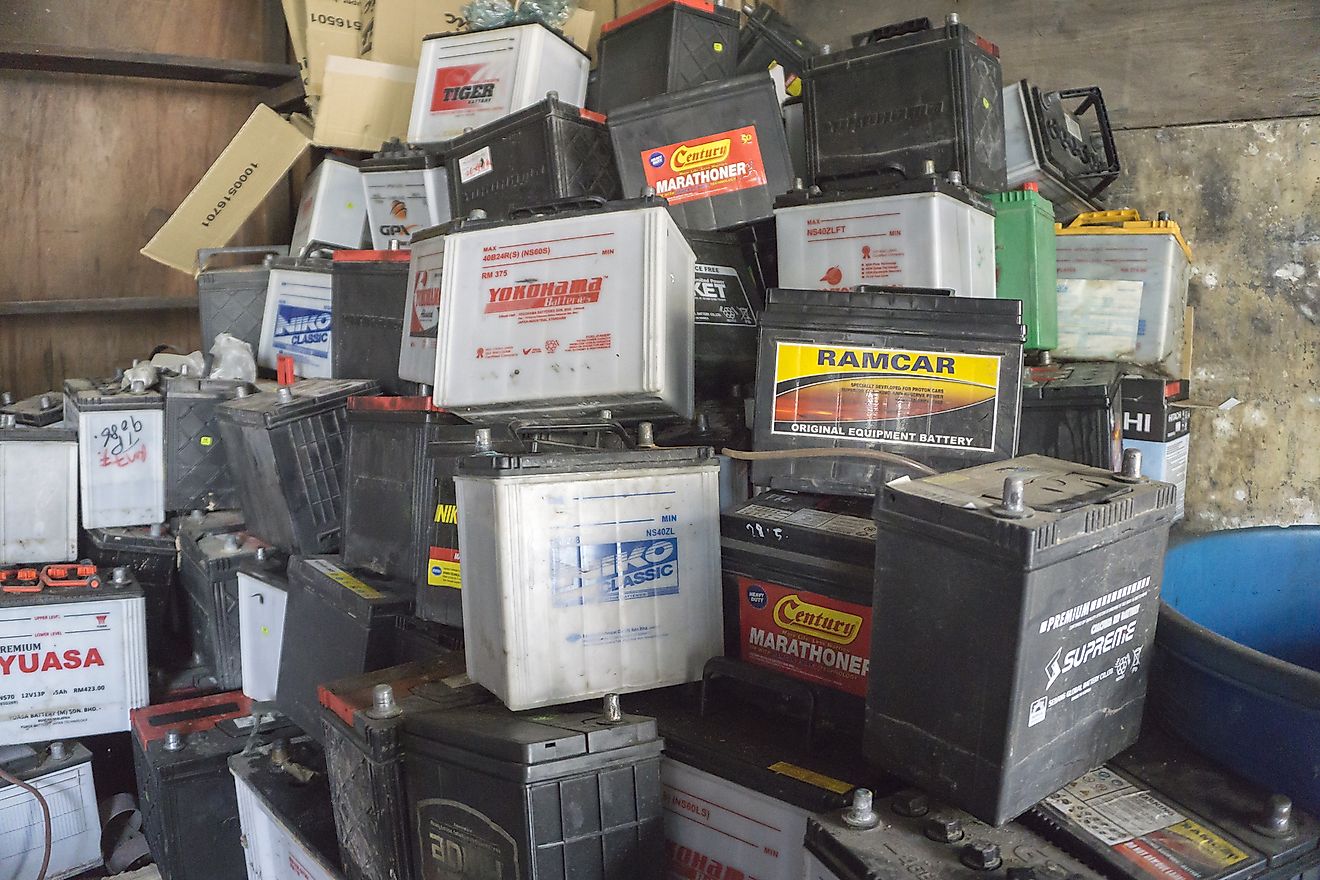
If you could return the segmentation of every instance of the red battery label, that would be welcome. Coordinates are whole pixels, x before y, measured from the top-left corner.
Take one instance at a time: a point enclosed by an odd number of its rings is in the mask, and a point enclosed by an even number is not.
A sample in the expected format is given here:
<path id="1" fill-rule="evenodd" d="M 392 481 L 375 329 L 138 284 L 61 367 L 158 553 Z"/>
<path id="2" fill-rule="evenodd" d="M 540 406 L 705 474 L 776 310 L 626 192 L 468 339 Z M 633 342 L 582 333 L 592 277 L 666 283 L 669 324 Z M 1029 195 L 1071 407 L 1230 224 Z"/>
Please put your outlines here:
<path id="1" fill-rule="evenodd" d="M 641 150 L 641 158 L 647 181 L 671 206 L 766 185 L 768 180 L 755 127 L 747 126 L 687 141 Z"/>

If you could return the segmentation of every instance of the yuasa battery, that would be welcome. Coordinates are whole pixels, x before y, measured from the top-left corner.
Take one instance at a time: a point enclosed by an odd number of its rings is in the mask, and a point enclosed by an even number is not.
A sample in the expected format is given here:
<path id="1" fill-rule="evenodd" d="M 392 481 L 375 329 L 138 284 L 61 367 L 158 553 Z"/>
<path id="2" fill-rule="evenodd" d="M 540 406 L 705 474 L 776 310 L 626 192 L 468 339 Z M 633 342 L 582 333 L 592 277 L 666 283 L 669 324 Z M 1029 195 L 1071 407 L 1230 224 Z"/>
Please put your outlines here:
<path id="1" fill-rule="evenodd" d="M 16 424 L 13 413 L 0 414 L 0 565 L 74 559 L 78 549 L 78 438 L 72 427 L 35 427 Z"/>
<path id="2" fill-rule="evenodd" d="M 342 513 L 341 491 L 347 427 L 346 401 L 349 396 L 374 394 L 379 390 L 375 382 L 360 380 L 305 380 L 272 392 L 265 392 L 228 402 L 218 408 L 220 430 L 239 489 L 239 495 L 249 530 L 275 545 L 296 552 L 328 552 L 338 548 Z"/>
<path id="3" fill-rule="evenodd" d="M 286 558 L 279 554 L 266 554 L 264 559 L 254 559 L 239 566 L 236 577 L 240 665 L 243 693 L 252 700 L 264 702 L 274 701 L 277 695 L 279 670 L 283 643 L 283 632 L 289 589 Z"/>
<path id="4" fill-rule="evenodd" d="M 460 461 L 456 478 L 460 552 L 463 569 L 463 631 L 484 636 L 466 641 L 468 674 L 516 710 L 697 680 L 707 659 L 721 653 L 722 629 L 718 574 L 718 464 L 710 448 L 477 456 Z"/>
<path id="5" fill-rule="evenodd" d="M 1055 353 L 1061 358 L 1083 360 L 1116 360 L 1154 368 L 1177 379 L 1183 371 L 1184 321 L 1193 254 L 1178 225 L 1162 213 L 1156 221 L 1142 221 L 1137 211 L 1125 210 L 1082 214 L 1067 225 L 1056 225 L 1057 243 L 1059 343 Z"/>
<path id="6" fill-rule="evenodd" d="M 607 114 L 650 97 L 685 90 L 708 82 L 728 79 L 738 72 L 739 44 L 739 16 L 737 10 L 709 0 L 657 0 L 603 24 L 597 51 L 600 76 L 599 110 Z"/>
<path id="7" fill-rule="evenodd" d="M 452 216 L 467 217 L 475 210 L 485 211 L 491 218 L 509 216 L 514 210 L 549 204 L 566 198 L 599 197 L 612 200 L 620 197 L 619 181 L 604 116 L 562 101 L 552 92 L 542 101 L 479 127 L 454 139 L 449 145 L 448 172 L 449 196 Z"/>
<path id="8" fill-rule="evenodd" d="M 549 91 L 556 91 L 563 100 L 578 107 L 584 104 L 590 60 L 584 51 L 541 23 L 494 28 L 470 33 L 430 35 L 423 40 L 407 140 L 412 143 L 448 142 L 467 131 L 535 104 Z"/>
<path id="9" fill-rule="evenodd" d="M 76 391 L 70 402 L 78 428 L 82 528 L 110 527 L 162 522 L 165 518 L 164 496 L 165 492 L 163 429 L 163 397 L 156 389 L 121 390 L 118 383 Z"/>
<path id="10" fill-rule="evenodd" d="M 187 623 L 195 656 L 199 664 L 209 670 L 220 690 L 240 689 L 242 682 L 239 608 L 240 604 L 237 571 L 240 566 L 273 551 L 266 542 L 248 533 L 236 533 L 200 535 L 194 540 L 179 540 L 179 572 L 185 609 L 183 616 Z"/>
<path id="11" fill-rule="evenodd" d="M 693 301 L 694 255 L 660 199 L 642 199 L 559 210 L 508 223 L 471 224 L 445 237 L 434 395 L 436 405 L 473 420 L 594 413 L 607 407 L 618 417 L 691 416 L 693 405 Z M 419 267 L 412 284 L 422 283 Z"/>
<path id="12" fill-rule="evenodd" d="M 175 611 L 177 538 L 163 522 L 148 526 L 140 526 L 86 529 L 82 555 L 103 571 L 110 571 L 117 567 L 127 567 L 144 593 L 148 658 L 152 666 L 161 665 L 168 657 L 175 634 L 171 625 Z"/>
<path id="13" fill-rule="evenodd" d="M 251 392 L 252 386 L 238 380 L 179 377 L 166 380 L 164 388 L 166 509 L 172 511 L 233 508 L 238 504 L 236 488 L 219 434 L 215 410 L 220 403 Z"/>
<path id="14" fill-rule="evenodd" d="M 957 182 L 932 176 L 891 186 L 825 195 L 816 190 L 795 190 L 775 202 L 780 286 L 793 288 L 844 290 L 864 284 L 951 289 L 957 297 L 991 298 L 995 296 L 995 211 L 986 199 Z"/>
<path id="15" fill-rule="evenodd" d="M 790 457 L 753 461 L 753 482 L 760 486 L 837 494 L 868 495 L 889 479 L 923 470 L 885 460 L 847 457 L 855 449 L 895 453 L 942 471 L 1012 457 L 1017 447 L 1017 424 L 1021 395 L 1021 345 L 1024 335 L 1017 301 L 952 297 L 937 291 L 885 288 L 849 293 L 775 289 L 768 292 L 760 342 L 754 446 L 759 451 L 829 450 L 814 457 Z"/>
<path id="16" fill-rule="evenodd" d="M 759 317 L 764 305 L 764 283 L 756 263 L 749 253 L 750 247 L 739 233 L 689 232 L 685 235 L 696 257 L 694 290 L 695 346 L 694 382 L 697 396 L 725 395 L 733 385 L 749 385 L 754 381 Z"/>
<path id="17" fill-rule="evenodd" d="M 332 273 L 331 324 L 335 328 L 330 347 L 331 374 L 338 377 L 374 380 L 388 394 L 408 394 L 415 390 L 414 384 L 399 379 L 397 357 L 403 333 L 404 311 L 409 270 L 409 253 L 401 250 L 369 251 L 339 250 L 334 253 Z"/>
<path id="18" fill-rule="evenodd" d="M 804 92 L 809 179 L 826 189 L 873 185 L 875 176 L 896 174 L 911 179 L 921 176 L 926 160 L 934 161 L 936 173 L 960 172 L 964 184 L 982 193 L 1006 191 L 1002 76 L 997 47 L 958 22 L 957 14 L 949 14 L 944 27 L 933 28 L 927 18 L 853 37 L 855 47 L 810 59 Z"/>
<path id="19" fill-rule="evenodd" d="M 259 349 L 269 278 L 269 263 L 275 258 L 289 255 L 287 246 L 252 246 L 199 250 L 199 272 L 197 276 L 198 307 L 200 315 L 202 348 L 208 351 L 219 333 L 227 333 L 249 344 L 255 357 Z M 260 262 L 227 265 L 225 257 L 236 256 L 246 258 L 261 257 Z"/>
<path id="20" fill-rule="evenodd" d="M 234 783 L 249 880 L 273 880 L 286 877 L 302 880 L 343 880 L 323 752 L 306 737 L 295 737 L 231 756 L 227 761 Z"/>
<path id="21" fill-rule="evenodd" d="M 34 427 L 44 427 L 53 425 L 63 420 L 64 397 L 60 391 L 48 391 L 0 406 L 0 415 L 14 415 L 15 424 Z M 8 398 L 0 396 L 0 402 Z"/>
<path id="22" fill-rule="evenodd" d="M 1123 474 L 1033 455 L 921 479 L 891 482 L 878 496 L 875 513 L 878 530 L 872 668 L 905 672 L 869 677 L 865 747 L 871 760 L 992 824 L 1002 823 L 1133 743 L 1140 725 L 1168 531 L 1174 510 L 1174 487 L 1145 480 L 1126 461 Z"/>
<path id="23" fill-rule="evenodd" d="M 1179 404 L 1189 399 L 1189 384 L 1187 379 L 1168 379 L 1151 371 L 1130 368 L 1125 371 L 1121 385 L 1123 422 L 1122 431 L 1122 447 L 1139 450 L 1142 455 L 1142 474 L 1151 479 L 1174 484 L 1177 490 L 1176 518 L 1183 517 L 1186 491 L 1191 410 Z"/>
<path id="24" fill-rule="evenodd" d="M 148 703 L 145 607 L 143 592 L 125 568 L 103 578 L 92 565 L 70 564 L 0 571 L 0 730 L 0 743 L 25 743 L 54 737 L 69 738 L 128 730 L 130 710 Z"/>
<path id="25" fill-rule="evenodd" d="M 687 230 L 729 229 L 771 217 L 774 199 L 791 188 L 793 175 L 778 97 L 772 77 L 763 72 L 708 83 L 691 89 L 653 97 L 612 112 L 608 121 L 624 193 L 635 193 L 648 186 L 667 201 L 678 225 Z"/>
<path id="26" fill-rule="evenodd" d="M 296 374 L 301 378 L 328 378 L 332 376 L 332 264 L 328 259 L 312 258 L 279 258 L 272 261 L 257 359 L 258 366 L 275 370 L 279 354 L 294 358 Z"/>
<path id="27" fill-rule="evenodd" d="M 1120 382 L 1122 366 L 1104 362 L 1056 364 L 1027 367 L 1023 374 L 1023 398 L 1019 429 L 1019 454 L 1038 454 L 1109 470 L 1117 470 L 1121 463 L 1121 426 L 1123 415 Z"/>
<path id="28" fill-rule="evenodd" d="M 353 163 L 327 155 L 303 183 L 302 196 L 292 234 L 290 252 L 295 258 L 318 246 L 357 248 L 362 246 L 366 221 L 366 200 L 360 172 Z"/>
<path id="29" fill-rule="evenodd" d="M 95 794 L 91 753 L 79 742 L 56 741 L 31 745 L 10 744 L 0 748 L 0 768 L 35 789 L 45 800 L 54 826 L 50 844 L 49 862 L 44 873 L 40 871 L 45 853 L 44 817 L 35 797 L 19 786 L 0 779 L 0 815 L 5 817 L 5 832 L 0 845 L 0 876 L 16 878 L 43 876 L 49 880 L 62 880 L 101 866 L 101 827 Z"/>
<path id="30" fill-rule="evenodd" d="M 1029 181 L 1019 190 L 1001 193 L 991 193 L 987 197 L 994 206 L 995 289 L 997 297 L 1022 300 L 1023 304 L 1023 322 L 1027 325 L 1026 350 L 1051 350 L 1058 344 L 1058 328 L 1056 240 L 1053 230 L 1054 207 L 1041 196 L 1035 183 Z"/>
<path id="31" fill-rule="evenodd" d="M 400 380 L 430 385 L 435 381 L 437 337 L 445 239 L 452 223 L 419 231 L 413 236 L 410 246 L 409 267 L 399 355 L 398 374 Z"/>
<path id="32" fill-rule="evenodd" d="M 800 33 L 768 3 L 759 3 L 754 8 L 744 5 L 743 10 L 746 15 L 746 21 L 740 33 L 737 73 L 744 74 L 780 67 L 784 73 L 786 91 L 791 98 L 801 97 L 802 81 L 809 58 L 819 53 L 820 47 Z"/>
<path id="33" fill-rule="evenodd" d="M 396 139 L 384 144 L 381 150 L 358 164 L 366 200 L 366 210 L 371 233 L 371 246 L 377 250 L 387 250 L 394 240 L 405 246 L 416 231 L 448 221 L 450 215 L 447 195 L 447 172 L 444 153 L 430 149 L 409 147 Z M 427 178 L 439 177 L 438 193 L 442 198 L 441 204 L 433 205 Z"/>

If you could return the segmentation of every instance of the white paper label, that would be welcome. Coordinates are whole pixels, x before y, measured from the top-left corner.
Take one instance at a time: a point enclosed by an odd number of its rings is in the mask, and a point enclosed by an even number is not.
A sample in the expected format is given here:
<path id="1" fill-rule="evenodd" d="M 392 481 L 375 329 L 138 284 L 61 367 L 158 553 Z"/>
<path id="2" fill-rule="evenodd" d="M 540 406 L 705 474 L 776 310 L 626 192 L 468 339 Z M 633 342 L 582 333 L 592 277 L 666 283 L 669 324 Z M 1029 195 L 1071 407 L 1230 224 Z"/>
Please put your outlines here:
<path id="1" fill-rule="evenodd" d="M 1056 354 L 1065 358 L 1111 360 L 1133 356 L 1137 343 L 1143 282 L 1130 280 L 1098 280 L 1073 278 L 1059 280 L 1057 285 L 1059 342 Z"/>
<path id="2" fill-rule="evenodd" d="M 491 152 L 489 147 L 484 147 L 471 154 L 460 158 L 458 163 L 460 179 L 463 183 L 467 183 L 494 171 Z"/>

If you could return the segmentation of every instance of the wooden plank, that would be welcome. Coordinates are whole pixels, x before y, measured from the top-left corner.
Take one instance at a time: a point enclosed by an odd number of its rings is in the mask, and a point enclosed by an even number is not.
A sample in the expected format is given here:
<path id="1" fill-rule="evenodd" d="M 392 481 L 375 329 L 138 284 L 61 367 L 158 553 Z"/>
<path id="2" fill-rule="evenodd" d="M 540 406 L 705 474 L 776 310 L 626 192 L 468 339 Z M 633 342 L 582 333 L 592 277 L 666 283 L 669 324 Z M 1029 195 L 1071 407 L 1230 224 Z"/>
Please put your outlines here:
<path id="1" fill-rule="evenodd" d="M 189 298 L 170 296 L 111 296 L 90 298 L 70 298 L 58 297 L 42 300 L 0 302 L 0 316 L 71 314 L 126 312 L 140 313 L 157 311 L 196 310 L 199 303 Z"/>
<path id="2" fill-rule="evenodd" d="M 129 51 L 101 50 L 6 42 L 0 42 L 0 69 L 23 70 L 133 77 L 271 87 L 285 84 L 298 77 L 295 65 Z"/>

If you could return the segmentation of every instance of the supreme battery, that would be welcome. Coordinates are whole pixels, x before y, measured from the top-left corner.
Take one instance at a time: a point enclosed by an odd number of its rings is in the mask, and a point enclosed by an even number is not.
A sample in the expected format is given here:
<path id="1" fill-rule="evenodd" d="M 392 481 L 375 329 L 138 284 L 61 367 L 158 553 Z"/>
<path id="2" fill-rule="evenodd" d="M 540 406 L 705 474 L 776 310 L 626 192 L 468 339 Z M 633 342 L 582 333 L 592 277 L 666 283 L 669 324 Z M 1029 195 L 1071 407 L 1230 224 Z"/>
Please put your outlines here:
<path id="1" fill-rule="evenodd" d="M 451 224 L 421 230 L 413 236 L 410 246 L 409 265 L 397 372 L 400 380 L 429 385 L 435 381 L 437 336 L 445 238 Z"/>
<path id="2" fill-rule="evenodd" d="M 290 253 L 299 257 L 317 246 L 357 248 L 362 246 L 366 212 L 363 184 L 359 170 L 352 162 L 326 156 L 304 181 L 301 200 L 292 234 Z"/>
<path id="3" fill-rule="evenodd" d="M 1023 322 L 1027 327 L 1026 350 L 1052 350 L 1058 343 L 1057 266 L 1056 243 L 1053 228 L 1054 207 L 1039 193 L 1037 183 L 1029 181 L 1019 190 L 990 194 L 986 197 L 995 207 L 994 243 L 996 295 L 1001 298 L 1016 299 L 1023 301 Z"/>
<path id="4" fill-rule="evenodd" d="M 783 71 L 787 94 L 792 98 L 799 98 L 802 92 L 804 75 L 809 58 L 819 53 L 820 48 L 796 29 L 769 4 L 759 3 L 754 8 L 744 7 L 746 19 L 740 34 L 738 50 L 738 73 L 745 74 L 780 67 Z"/>
<path id="5" fill-rule="evenodd" d="M 590 60 L 585 52 L 543 24 L 532 23 L 458 34 L 434 34 L 423 39 L 407 139 L 411 144 L 443 142 L 541 101 L 548 91 L 556 91 L 562 100 L 579 107 L 584 104 Z"/>
<path id="6" fill-rule="evenodd" d="M 334 376 L 375 380 L 385 394 L 411 394 L 415 389 L 414 384 L 400 379 L 396 354 L 402 337 L 409 264 L 408 251 L 396 250 L 339 250 L 334 253 L 331 275 L 331 322 L 336 331 L 332 337 L 330 349 L 331 372 Z"/>
<path id="7" fill-rule="evenodd" d="M 849 450 L 873 449 L 896 454 L 941 471 L 1011 457 L 1016 449 L 1023 332 L 1018 301 L 953 297 L 934 291 L 891 288 L 853 292 L 831 292 L 777 289 L 769 291 L 762 319 L 754 444 L 758 451 L 822 449 L 834 454 L 754 461 L 752 477 L 757 486 L 852 495 L 873 495 L 877 486 L 900 475 L 922 472 L 908 464 L 848 457 Z"/>
<path id="8" fill-rule="evenodd" d="M 693 448 L 481 456 L 461 460 L 456 478 L 465 632 L 485 634 L 466 642 L 468 674 L 516 710 L 696 680 L 706 659 L 721 653 L 722 629 L 718 576 L 718 464 L 710 448 Z"/>
<path id="9" fill-rule="evenodd" d="M 127 569 L 98 573 L 96 566 L 71 563 L 0 571 L 0 705 L 0 742 L 19 743 L 55 738 L 79 737 L 128 730 L 130 710 L 148 703 L 145 609 L 143 593 Z"/>
<path id="10" fill-rule="evenodd" d="M 865 746 L 869 759 L 989 823 L 1001 824 L 1133 743 L 1140 726 L 1169 525 L 1174 515 L 1175 488 L 1139 477 L 1136 460 L 1125 460 L 1123 474 L 1033 455 L 920 479 L 889 483 L 878 496 L 875 514 L 878 529 L 872 658 L 874 668 L 903 672 L 869 677 Z"/>
<path id="11" fill-rule="evenodd" d="M 388 250 L 392 241 L 407 245 L 416 231 L 448 221 L 450 216 L 447 194 L 447 173 L 444 154 L 433 149 L 413 148 L 395 139 L 384 144 L 381 150 L 358 164 L 366 200 L 366 211 L 371 233 L 371 246 L 377 250 Z M 431 202 L 429 179 L 439 177 L 436 189 L 442 199 L 438 205 Z"/>
<path id="12" fill-rule="evenodd" d="M 167 524 L 158 523 L 148 526 L 138 526 L 86 529 L 81 555 L 103 571 L 110 571 L 119 566 L 126 567 L 142 589 L 145 599 L 148 656 L 152 666 L 159 666 L 168 658 L 176 636 L 172 623 L 176 614 L 177 556 L 176 538 Z"/>
<path id="13" fill-rule="evenodd" d="M 0 565 L 74 559 L 78 549 L 78 439 L 72 427 L 35 427 L 17 424 L 13 413 L 0 414 Z"/>
<path id="14" fill-rule="evenodd" d="M 473 223 L 446 236 L 434 392 L 435 404 L 472 420 L 517 416 L 586 414 L 608 408 L 618 416 L 677 415 L 690 418 L 693 405 L 693 253 L 660 199 L 648 198 L 541 213 L 506 223 Z"/>
<path id="15" fill-rule="evenodd" d="M 685 235 L 696 256 L 694 291 L 695 347 L 694 379 L 697 396 L 725 396 L 733 385 L 749 385 L 754 381 L 759 318 L 764 305 L 764 281 L 751 251 L 752 245 L 742 233 L 690 232 Z"/>
<path id="16" fill-rule="evenodd" d="M 252 392 L 252 386 L 240 380 L 220 379 L 197 379 L 185 376 L 167 380 L 164 385 L 166 508 L 171 511 L 232 508 L 238 505 L 236 488 L 219 434 L 215 410 L 220 403 Z"/>
<path id="17" fill-rule="evenodd" d="M 258 365 L 274 371 L 280 354 L 294 358 L 296 375 L 302 378 L 327 378 L 333 375 L 331 357 L 332 333 L 332 288 L 331 261 L 310 256 L 306 258 L 276 258 L 271 264 L 260 343 L 256 351 Z"/>
<path id="18" fill-rule="evenodd" d="M 11 398 L 8 392 L 0 396 L 0 415 L 14 415 L 15 424 L 34 427 L 44 427 L 53 425 L 63 420 L 63 411 L 64 401 L 62 392 L 52 390 L 38 394 L 20 400 L 4 403 Z"/>
<path id="19" fill-rule="evenodd" d="M 0 780 L 0 815 L 6 816 L 4 843 L 0 851 L 0 876 L 19 878 L 41 876 L 53 880 L 74 877 L 102 865 L 100 841 L 101 827 L 95 794 L 91 753 L 78 741 L 55 740 L 31 745 L 9 745 L 0 752 L 0 769 L 35 789 L 41 795 L 58 830 L 51 835 L 49 855 L 44 874 L 40 871 L 46 852 L 44 833 L 45 819 L 36 798 L 27 790 L 6 780 Z"/>
<path id="20" fill-rule="evenodd" d="M 960 23 L 956 14 L 950 14 L 941 28 L 923 18 L 853 37 L 855 47 L 810 59 L 804 92 L 808 166 L 810 181 L 827 189 L 871 186 L 876 177 L 921 177 L 926 160 L 933 161 L 936 173 L 960 172 L 964 184 L 982 193 L 1006 190 L 1002 76 L 997 47 Z"/>
<path id="21" fill-rule="evenodd" d="M 377 383 L 363 380 L 306 380 L 279 389 L 231 401 L 218 408 L 221 432 L 239 489 L 239 496 L 249 530 L 275 545 L 296 552 L 327 552 L 338 548 L 342 513 L 341 490 L 346 438 L 346 399 L 355 394 L 377 394 Z"/>
<path id="22" fill-rule="evenodd" d="M 780 286 L 792 288 L 842 290 L 862 285 L 881 285 L 949 289 L 960 297 L 987 298 L 995 297 L 995 212 L 989 201 L 956 180 L 929 176 L 918 180 L 864 190 L 825 194 L 816 189 L 799 189 L 778 199 L 775 206 Z"/>
<path id="23" fill-rule="evenodd" d="M 303 880 L 343 880 L 337 843 L 324 753 L 308 737 L 300 736 L 271 743 L 230 757 L 227 764 L 234 783 L 249 880 L 262 880 L 287 877 Z"/>
<path id="24" fill-rule="evenodd" d="M 1120 379 L 1123 368 L 1115 363 L 1063 363 L 1026 367 L 1023 373 L 1023 395 L 1019 429 L 1019 454 L 1037 454 L 1115 471 L 1121 463 L 1121 427 L 1123 415 Z"/>
<path id="25" fill-rule="evenodd" d="M 1174 484 L 1177 490 L 1176 518 L 1183 518 L 1185 504 L 1191 411 L 1183 404 L 1189 399 L 1189 384 L 1187 379 L 1169 379 L 1152 370 L 1126 368 L 1121 383 L 1122 405 L 1122 447 L 1139 450 L 1142 455 L 1142 474 L 1152 479 Z"/>
<path id="26" fill-rule="evenodd" d="M 272 553 L 272 548 L 263 540 L 244 532 L 201 535 L 192 540 L 180 540 L 179 554 L 180 580 L 184 602 L 184 616 L 198 663 L 209 671 L 217 686 L 224 691 L 238 689 L 242 683 L 237 569 L 244 564 Z"/>
<path id="27" fill-rule="evenodd" d="M 79 476 L 81 499 L 81 523 L 84 528 L 123 526 L 162 522 L 165 518 L 164 496 L 165 490 L 163 431 L 163 397 L 157 390 L 142 388 L 140 381 L 128 389 L 121 389 L 119 382 L 80 389 L 67 399 L 77 423 L 79 443 Z"/>
<path id="28" fill-rule="evenodd" d="M 227 333 L 248 344 L 255 356 L 259 349 L 269 278 L 270 263 L 277 257 L 288 256 L 288 246 L 246 246 L 198 251 L 199 271 L 197 277 L 198 306 L 200 315 L 202 346 L 208 353 L 218 333 Z"/>
<path id="29" fill-rule="evenodd" d="M 608 121 L 624 193 L 635 193 L 648 186 L 667 201 L 675 220 L 684 230 L 730 229 L 772 217 L 773 200 L 792 186 L 791 160 L 774 82 L 765 72 L 712 82 L 687 90 L 653 97 L 613 112 Z"/>
<path id="30" fill-rule="evenodd" d="M 651 97 L 692 88 L 708 82 L 729 79 L 738 71 L 739 43 L 739 11 L 708 0 L 655 0 L 627 14 L 603 23 L 597 50 L 600 75 L 599 109 L 606 114 Z"/>
<path id="31" fill-rule="evenodd" d="M 287 574 L 288 560 L 279 554 L 266 554 L 265 558 L 255 558 L 239 566 L 236 579 L 238 614 L 240 668 L 243 693 L 252 700 L 264 702 L 274 701 L 277 695 L 279 667 L 282 654 L 283 632 L 289 589 Z"/>

